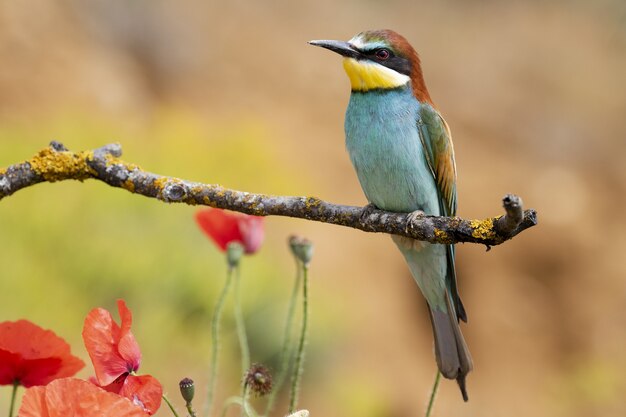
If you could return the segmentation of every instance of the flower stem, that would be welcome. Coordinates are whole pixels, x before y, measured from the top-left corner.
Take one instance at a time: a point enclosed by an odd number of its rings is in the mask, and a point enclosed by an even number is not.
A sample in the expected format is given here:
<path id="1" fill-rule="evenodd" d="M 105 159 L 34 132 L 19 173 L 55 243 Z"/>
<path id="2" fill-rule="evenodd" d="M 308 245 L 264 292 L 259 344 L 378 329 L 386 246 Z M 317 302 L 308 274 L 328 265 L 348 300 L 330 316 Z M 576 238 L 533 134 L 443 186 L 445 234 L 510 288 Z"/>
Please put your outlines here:
<path id="1" fill-rule="evenodd" d="M 269 396 L 265 411 L 264 416 L 268 416 L 272 411 L 278 394 L 286 378 L 289 365 L 289 360 L 291 356 L 291 337 L 296 304 L 302 279 L 300 261 L 296 260 L 296 276 L 288 308 L 287 317 L 284 329 L 283 342 L 281 351 L 279 372 L 274 386 Z"/>
<path id="2" fill-rule="evenodd" d="M 242 408 L 242 412 L 245 412 L 250 417 L 258 417 L 258 415 L 254 409 L 248 405 L 247 401 L 248 400 L 238 396 L 234 396 L 226 399 L 223 405 L 222 412 L 220 416 L 225 417 L 227 413 L 229 408 L 234 405 L 238 405 Z"/>
<path id="3" fill-rule="evenodd" d="M 216 383 L 218 362 L 218 354 L 220 346 L 219 332 L 221 317 L 225 301 L 232 282 L 232 268 L 229 267 L 228 270 L 225 284 L 216 304 L 211 325 L 211 333 L 212 347 L 210 367 L 210 376 L 207 391 L 207 400 L 204 409 L 204 413 L 206 417 L 210 416 Z"/>
<path id="4" fill-rule="evenodd" d="M 13 384 L 12 392 L 11 397 L 9 413 L 9 417 L 13 417 L 15 402 L 17 391 L 19 384 L 16 380 Z"/>
<path id="5" fill-rule="evenodd" d="M 437 393 L 441 375 L 439 371 L 437 371 L 434 383 L 432 389 L 428 405 L 426 411 L 425 417 L 430 417 L 434 404 L 434 403 Z"/>
<path id="6" fill-rule="evenodd" d="M 303 372 L 303 365 L 307 333 L 308 315 L 308 265 L 301 263 L 302 267 L 303 285 L 303 308 L 301 332 L 295 361 L 294 372 L 292 376 L 289 409 L 289 414 L 294 413 L 297 405 L 297 401 L 299 393 L 299 388 L 301 376 Z"/>
<path id="7" fill-rule="evenodd" d="M 191 402 L 187 402 L 186 405 L 186 407 L 190 417 L 197 417 L 195 410 L 194 410 Z"/>
<path id="8" fill-rule="evenodd" d="M 242 375 L 245 374 L 250 366 L 250 355 L 246 332 L 244 319 L 242 309 L 240 283 L 240 266 L 235 266 L 235 280 L 234 284 L 235 288 L 235 306 L 234 313 L 237 333 L 240 345 L 241 357 Z"/>
<path id="9" fill-rule="evenodd" d="M 162 395 L 163 400 L 164 400 L 169 407 L 171 411 L 175 417 L 179 417 L 179 416 L 173 405 L 165 395 Z"/>
<path id="10" fill-rule="evenodd" d="M 225 417 L 227 412 L 230 407 L 234 405 L 238 405 L 243 408 L 243 403 L 241 397 L 237 396 L 233 396 L 233 397 L 228 398 L 223 402 L 221 417 Z"/>
<path id="11" fill-rule="evenodd" d="M 250 415 L 248 412 L 247 408 L 248 392 L 249 394 L 248 386 L 245 382 L 243 385 L 242 398 L 242 400 L 241 417 L 250 417 Z"/>

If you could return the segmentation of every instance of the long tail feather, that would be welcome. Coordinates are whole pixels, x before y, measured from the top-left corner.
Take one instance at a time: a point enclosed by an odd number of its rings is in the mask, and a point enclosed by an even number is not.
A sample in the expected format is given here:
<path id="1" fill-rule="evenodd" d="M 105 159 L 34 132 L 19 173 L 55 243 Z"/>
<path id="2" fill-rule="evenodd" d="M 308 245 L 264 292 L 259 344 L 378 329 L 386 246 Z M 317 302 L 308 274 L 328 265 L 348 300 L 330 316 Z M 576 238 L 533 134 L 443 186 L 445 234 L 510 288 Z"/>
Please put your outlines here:
<path id="1" fill-rule="evenodd" d="M 444 377 L 457 380 L 464 400 L 468 400 L 465 382 L 466 375 L 473 369 L 472 359 L 459 326 L 459 320 L 467 320 L 456 286 L 456 280 L 454 272 L 453 251 L 450 246 L 432 245 L 398 236 L 391 237 L 403 254 L 414 278 L 421 291 L 428 303 L 434 336 L 436 360 L 439 370 Z"/>
<path id="2" fill-rule="evenodd" d="M 450 304 L 449 297 L 446 297 L 447 301 L 447 311 L 443 311 L 438 309 L 429 308 L 435 343 L 435 351 L 436 359 L 439 370 L 444 377 L 450 379 L 456 379 L 462 394 L 464 401 L 468 401 L 468 397 L 465 382 L 466 375 L 473 369 L 473 362 L 469 351 L 460 329 L 456 313 Z"/>

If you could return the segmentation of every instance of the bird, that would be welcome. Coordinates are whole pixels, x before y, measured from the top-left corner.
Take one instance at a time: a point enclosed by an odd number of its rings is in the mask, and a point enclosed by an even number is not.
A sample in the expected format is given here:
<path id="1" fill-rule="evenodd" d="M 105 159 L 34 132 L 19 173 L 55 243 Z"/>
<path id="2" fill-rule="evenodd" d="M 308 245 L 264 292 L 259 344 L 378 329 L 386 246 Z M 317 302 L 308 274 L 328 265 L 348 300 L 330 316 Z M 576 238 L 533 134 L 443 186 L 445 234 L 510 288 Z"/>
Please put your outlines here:
<path id="1" fill-rule="evenodd" d="M 343 57 L 343 66 L 350 82 L 351 92 L 345 118 L 345 145 L 363 191 L 369 203 L 362 213 L 367 213 L 376 208 L 387 211 L 409 213 L 412 219 L 422 215 L 455 216 L 457 208 L 456 169 L 452 139 L 449 127 L 432 100 L 425 83 L 418 54 L 403 36 L 389 29 L 363 31 L 347 41 L 329 40 L 312 40 L 309 44 L 335 52 Z M 435 357 L 439 372 L 447 379 L 456 379 L 464 401 L 468 401 L 465 376 L 473 369 L 473 362 L 459 325 L 461 320 L 467 323 L 467 315 L 458 291 L 455 268 L 455 249 L 453 245 L 432 244 L 393 234 L 391 238 L 404 257 L 411 273 L 427 302 L 433 331 Z"/>

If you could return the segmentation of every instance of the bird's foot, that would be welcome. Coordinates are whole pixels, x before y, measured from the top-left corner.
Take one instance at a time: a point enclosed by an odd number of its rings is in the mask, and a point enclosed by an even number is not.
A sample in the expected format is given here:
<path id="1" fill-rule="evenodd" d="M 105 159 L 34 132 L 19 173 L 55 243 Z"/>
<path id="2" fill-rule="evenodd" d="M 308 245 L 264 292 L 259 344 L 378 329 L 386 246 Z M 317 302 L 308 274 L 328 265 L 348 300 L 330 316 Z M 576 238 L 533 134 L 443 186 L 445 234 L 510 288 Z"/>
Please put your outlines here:
<path id="1" fill-rule="evenodd" d="M 367 223 L 367 219 L 372 212 L 379 209 L 374 204 L 370 203 L 367 204 L 367 205 L 363 207 L 359 216 L 359 220 L 362 225 L 368 224 Z"/>
<path id="2" fill-rule="evenodd" d="M 418 220 L 422 218 L 425 214 L 422 210 L 416 210 L 408 214 L 405 228 L 405 232 L 409 232 L 413 227 L 413 223 Z"/>

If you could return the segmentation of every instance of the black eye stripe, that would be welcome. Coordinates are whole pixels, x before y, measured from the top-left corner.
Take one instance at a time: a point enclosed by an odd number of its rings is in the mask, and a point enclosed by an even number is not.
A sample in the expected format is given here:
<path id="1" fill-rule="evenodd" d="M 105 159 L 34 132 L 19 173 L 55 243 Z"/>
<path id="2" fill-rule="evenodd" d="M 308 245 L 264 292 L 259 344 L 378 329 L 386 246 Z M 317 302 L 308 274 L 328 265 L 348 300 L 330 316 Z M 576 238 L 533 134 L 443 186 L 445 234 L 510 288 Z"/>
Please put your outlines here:
<path id="1" fill-rule="evenodd" d="M 365 50 L 354 49 L 360 53 L 361 57 L 356 59 L 364 59 L 372 61 L 389 68 L 402 74 L 410 76 L 411 70 L 411 64 L 409 60 L 401 56 L 395 55 L 393 51 L 387 48 L 380 48 Z M 376 52 L 383 50 L 388 51 L 389 55 L 386 59 L 381 59 L 376 56 Z"/>
<path id="2" fill-rule="evenodd" d="M 379 64 L 394 70 L 402 74 L 406 75 L 410 75 L 411 70 L 411 66 L 410 61 L 404 58 L 397 56 L 390 55 L 390 57 L 384 60 L 382 60 L 375 58 L 371 60 Z"/>

